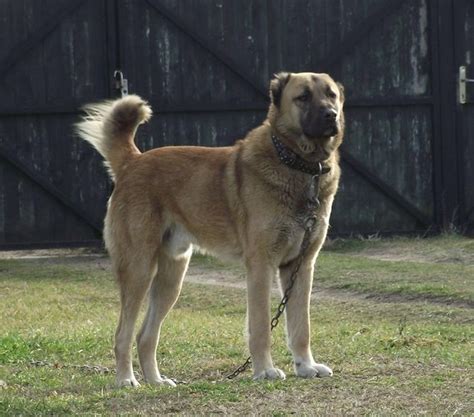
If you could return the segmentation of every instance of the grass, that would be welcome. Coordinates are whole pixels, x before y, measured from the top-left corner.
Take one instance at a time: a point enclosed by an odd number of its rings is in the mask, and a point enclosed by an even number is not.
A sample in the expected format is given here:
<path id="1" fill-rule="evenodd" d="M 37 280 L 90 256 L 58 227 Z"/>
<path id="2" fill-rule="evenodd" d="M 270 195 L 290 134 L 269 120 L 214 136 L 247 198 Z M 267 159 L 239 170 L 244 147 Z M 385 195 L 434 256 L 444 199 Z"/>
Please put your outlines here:
<path id="1" fill-rule="evenodd" d="M 274 336 L 274 361 L 287 372 L 287 381 L 261 383 L 253 382 L 248 373 L 231 383 L 221 378 L 245 359 L 246 350 L 242 332 L 245 316 L 245 292 L 239 289 L 186 283 L 178 304 L 164 324 L 158 356 L 163 374 L 189 382 L 176 388 L 142 386 L 136 390 L 114 388 L 113 375 L 102 375 L 71 367 L 77 364 L 98 364 L 113 368 L 113 335 L 118 313 L 117 291 L 108 271 L 94 261 L 82 262 L 31 260 L 0 260 L 0 379 L 8 384 L 0 391 L 0 415 L 107 415 L 200 414 L 289 415 L 469 415 L 474 413 L 472 394 L 474 375 L 474 318 L 469 303 L 472 298 L 472 265 L 468 262 L 434 262 L 432 258 L 409 261 L 376 259 L 367 253 L 395 253 L 394 247 L 415 245 L 412 240 L 395 242 L 338 242 L 323 254 L 318 264 L 318 287 L 334 291 L 334 297 L 324 297 L 312 303 L 312 339 L 317 358 L 333 367 L 335 376 L 328 379 L 302 380 L 292 376 L 290 357 L 285 347 L 283 330 L 279 328 Z M 220 266 L 207 258 L 197 257 L 193 266 L 214 273 L 241 273 L 239 268 Z M 338 296 L 340 288 L 370 295 L 397 295 L 396 299 Z M 33 367 L 30 360 L 43 360 L 53 363 L 53 367 Z M 445 239 L 446 245 L 451 246 L 450 238 Z M 430 239 L 425 245 L 436 245 Z"/>
<path id="2" fill-rule="evenodd" d="M 445 302 L 465 304 L 474 308 L 474 240 L 457 235 L 444 235 L 429 239 L 409 238 L 354 240 L 338 240 L 331 245 L 321 258 L 319 282 L 323 288 L 345 289 L 373 295 L 400 295 L 410 298 L 419 298 Z"/>
<path id="3" fill-rule="evenodd" d="M 390 239 L 339 239 L 330 243 L 318 259 L 315 278 L 315 290 L 344 290 L 379 298 L 396 298 L 400 296 L 407 299 L 423 299 L 438 302 L 460 304 L 474 307 L 474 240 L 455 235 L 446 235 L 428 239 L 399 237 Z M 244 275 L 244 271 L 241 267 L 224 265 L 220 262 L 208 257 L 197 257 L 193 263 L 209 270 L 217 268 L 226 271 L 230 270 L 237 274 Z"/>

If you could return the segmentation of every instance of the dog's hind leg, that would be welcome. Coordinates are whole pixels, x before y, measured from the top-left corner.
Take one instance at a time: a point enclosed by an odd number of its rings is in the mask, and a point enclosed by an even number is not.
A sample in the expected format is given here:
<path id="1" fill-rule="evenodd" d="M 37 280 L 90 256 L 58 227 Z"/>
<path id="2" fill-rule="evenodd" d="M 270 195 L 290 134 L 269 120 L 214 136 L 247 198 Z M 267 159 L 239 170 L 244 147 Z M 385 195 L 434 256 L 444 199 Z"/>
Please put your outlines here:
<path id="1" fill-rule="evenodd" d="M 121 299 L 121 310 L 119 322 L 116 332 L 115 339 L 115 350 L 117 374 L 116 378 L 118 386 L 130 386 L 134 387 L 140 385 L 134 376 L 131 356 L 134 328 L 141 304 L 148 289 L 153 276 L 156 272 L 156 261 L 152 263 L 146 261 L 146 257 L 141 254 L 134 257 L 135 261 L 127 265 L 123 265 L 116 268 L 116 273 L 120 287 Z"/>
<path id="2" fill-rule="evenodd" d="M 165 251 L 161 251 L 158 261 L 158 270 L 150 289 L 148 310 L 142 327 L 137 337 L 138 353 L 141 367 L 146 381 L 153 384 L 164 384 L 175 386 L 175 384 L 172 380 L 162 377 L 158 369 L 156 357 L 156 351 L 159 339 L 162 322 L 177 300 L 181 290 L 182 282 L 188 266 L 192 251 L 191 247 L 178 257 L 174 258 L 169 255 Z"/>

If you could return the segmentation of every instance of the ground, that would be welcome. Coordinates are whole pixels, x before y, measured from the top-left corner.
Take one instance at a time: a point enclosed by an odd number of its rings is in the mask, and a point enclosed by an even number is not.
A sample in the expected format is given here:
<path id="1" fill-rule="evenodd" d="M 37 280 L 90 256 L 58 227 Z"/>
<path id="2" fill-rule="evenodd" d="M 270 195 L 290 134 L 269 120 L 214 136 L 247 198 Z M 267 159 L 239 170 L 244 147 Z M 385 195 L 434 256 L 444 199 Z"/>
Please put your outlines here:
<path id="1" fill-rule="evenodd" d="M 194 258 L 180 300 L 164 325 L 158 357 L 164 375 L 187 382 L 174 389 L 143 386 L 137 389 L 115 389 L 113 375 L 86 368 L 85 364 L 113 368 L 113 335 L 118 313 L 118 298 L 106 255 L 88 250 L 5 252 L 0 254 L 0 408 L 0 415 L 150 415 L 154 414 L 329 415 L 473 415 L 474 361 L 474 241 L 453 235 L 427 239 L 398 239 L 340 240 L 329 242 L 318 261 L 312 303 L 312 338 L 317 360 L 333 367 L 334 378 L 303 380 L 294 378 L 281 327 L 275 331 L 273 348 L 275 362 L 287 372 L 287 381 L 253 383 L 248 372 L 230 383 L 222 378 L 245 359 L 247 353 L 243 333 L 245 314 L 245 279 L 243 269 L 200 256 Z"/>

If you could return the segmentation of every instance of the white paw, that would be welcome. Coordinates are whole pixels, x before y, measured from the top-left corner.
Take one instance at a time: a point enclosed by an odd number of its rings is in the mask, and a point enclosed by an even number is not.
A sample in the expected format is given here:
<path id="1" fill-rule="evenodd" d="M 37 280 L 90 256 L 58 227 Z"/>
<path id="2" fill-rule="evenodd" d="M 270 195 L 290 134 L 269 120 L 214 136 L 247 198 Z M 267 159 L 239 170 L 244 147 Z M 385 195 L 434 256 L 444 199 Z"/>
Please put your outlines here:
<path id="1" fill-rule="evenodd" d="M 168 378 L 164 377 L 160 377 L 152 380 L 147 380 L 147 383 L 155 385 L 165 385 L 173 387 L 176 387 L 176 383 L 172 380 Z"/>
<path id="2" fill-rule="evenodd" d="M 118 387 L 139 387 L 140 385 L 138 381 L 137 381 L 135 377 L 130 377 L 132 378 L 117 378 L 116 383 Z"/>
<path id="3" fill-rule="evenodd" d="M 274 380 L 280 379 L 282 380 L 286 379 L 286 375 L 285 374 L 281 369 L 277 368 L 269 368 L 259 373 L 254 375 L 253 379 L 256 380 L 265 380 L 263 379 Z"/>
<path id="4" fill-rule="evenodd" d="M 295 368 L 296 374 L 299 377 L 305 378 L 326 377 L 332 376 L 333 374 L 332 370 L 324 364 L 310 364 L 302 362 L 295 364 Z"/>

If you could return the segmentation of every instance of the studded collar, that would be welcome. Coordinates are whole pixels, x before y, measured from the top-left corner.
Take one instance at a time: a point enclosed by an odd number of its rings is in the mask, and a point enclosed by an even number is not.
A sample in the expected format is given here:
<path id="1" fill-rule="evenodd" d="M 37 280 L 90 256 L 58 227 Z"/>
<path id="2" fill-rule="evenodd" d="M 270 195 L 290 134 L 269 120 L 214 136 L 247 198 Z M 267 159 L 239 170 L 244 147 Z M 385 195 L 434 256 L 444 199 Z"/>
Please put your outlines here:
<path id="1" fill-rule="evenodd" d="M 278 156 L 281 162 L 290 168 L 314 176 L 318 176 L 326 174 L 330 171 L 330 167 L 324 166 L 321 162 L 311 163 L 306 161 L 289 148 L 281 141 L 280 141 L 276 135 L 272 135 L 272 141 L 275 148 Z"/>

